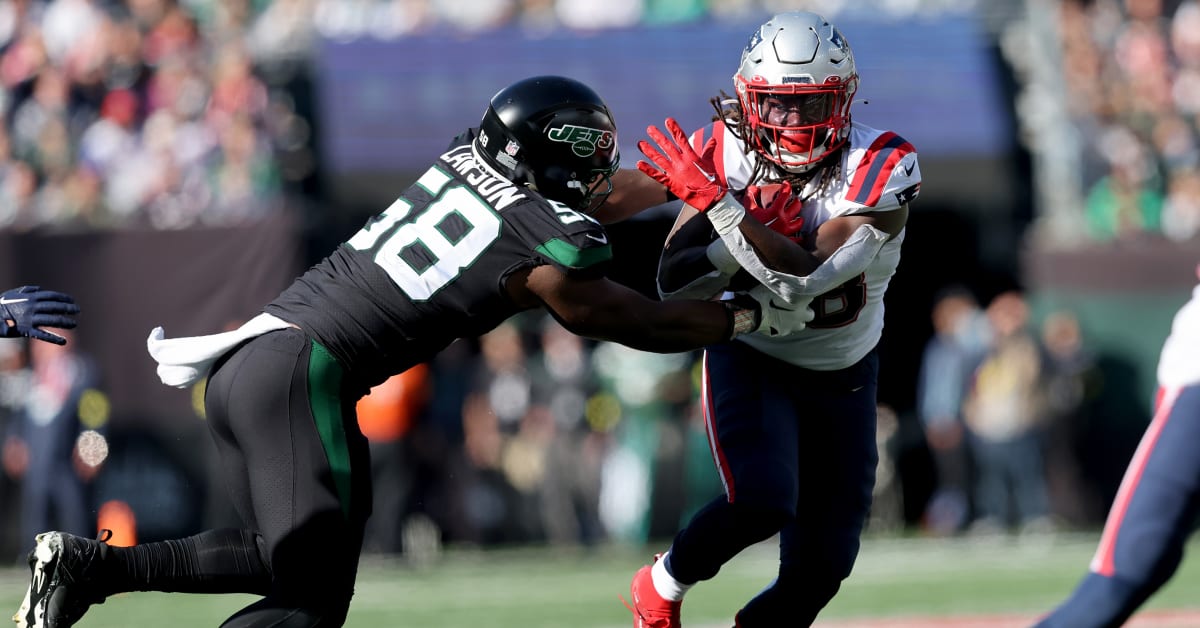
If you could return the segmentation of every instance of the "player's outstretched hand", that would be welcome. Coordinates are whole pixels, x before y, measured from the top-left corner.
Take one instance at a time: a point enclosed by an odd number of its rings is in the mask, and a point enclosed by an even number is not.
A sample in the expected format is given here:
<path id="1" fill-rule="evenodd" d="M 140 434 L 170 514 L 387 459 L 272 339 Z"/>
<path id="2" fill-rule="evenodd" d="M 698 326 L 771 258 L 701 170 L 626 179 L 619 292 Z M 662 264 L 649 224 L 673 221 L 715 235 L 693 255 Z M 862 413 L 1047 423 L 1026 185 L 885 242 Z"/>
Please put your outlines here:
<path id="1" fill-rule="evenodd" d="M 727 190 L 718 177 L 713 158 L 716 145 L 716 138 L 710 138 L 699 155 L 695 152 L 675 118 L 666 118 L 665 127 L 672 137 L 668 138 L 654 125 L 647 127 L 647 132 L 655 145 L 645 140 L 638 141 L 638 148 L 653 164 L 643 161 L 637 161 L 637 168 L 666 187 L 674 195 L 701 212 L 707 211 L 725 195 Z"/>
<path id="2" fill-rule="evenodd" d="M 76 321 L 72 316 L 80 311 L 73 298 L 67 294 L 42 289 L 38 286 L 23 286 L 0 294 L 0 337 L 10 338 L 24 336 L 60 345 L 66 344 L 66 340 L 62 336 L 43 330 L 43 327 L 70 329 L 76 327 Z"/>

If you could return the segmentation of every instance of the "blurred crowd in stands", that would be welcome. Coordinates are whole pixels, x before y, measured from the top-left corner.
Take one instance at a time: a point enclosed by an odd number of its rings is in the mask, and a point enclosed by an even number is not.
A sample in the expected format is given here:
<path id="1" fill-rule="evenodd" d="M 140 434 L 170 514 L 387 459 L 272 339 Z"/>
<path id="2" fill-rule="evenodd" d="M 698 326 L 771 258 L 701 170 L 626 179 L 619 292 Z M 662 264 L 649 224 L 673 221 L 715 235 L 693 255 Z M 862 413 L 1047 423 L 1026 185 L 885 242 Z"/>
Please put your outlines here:
<path id="1" fill-rule="evenodd" d="M 296 77 L 319 38 L 392 37 L 444 28 L 467 32 L 513 24 L 530 29 L 592 29 L 756 16 L 797 5 L 779 0 L 137 0 L 8 0 L 0 3 L 0 230 L 224 227 L 283 211 L 320 162 Z M 611 539 L 639 541 L 671 534 L 697 507 L 719 491 L 698 406 L 698 354 L 654 355 L 572 337 L 549 318 L 518 318 L 478 340 L 457 343 L 433 362 L 386 382 L 360 404 L 363 426 L 375 450 L 377 500 L 367 550 L 421 554 L 446 542 L 480 544 L 525 542 L 590 543 Z M 967 288 L 947 290 L 935 305 L 914 411 L 880 408 L 881 461 L 873 528 L 905 526 L 902 461 L 913 448 L 930 452 L 938 480 L 918 525 L 937 534 L 1092 523 L 1104 509 L 1079 476 L 1074 447 L 1097 382 L 1095 363 L 1070 312 L 1051 313 L 1035 329 L 1023 294 L 1003 293 L 983 305 Z M 1150 232 L 1185 241 L 1200 232 L 1200 0 L 1064 0 L 1059 4 L 1066 98 L 1085 144 L 1086 227 L 1097 241 Z M 30 431 L 51 425 L 46 403 L 59 403 L 71 425 L 55 446 L 72 482 L 87 486 L 105 464 L 79 435 L 96 431 L 95 408 L 71 396 L 64 378 L 30 386 L 40 367 L 12 341 L 0 341 L 0 435 L 6 438 L 0 508 L 5 514 L 0 560 L 16 559 L 32 539 L 27 530 L 73 526 L 70 505 L 45 505 L 22 527 L 15 504 L 30 463 Z M 807 5 L 830 16 L 868 6 L 898 14 L 932 10 L 969 10 L 975 2 L 820 0 Z M 904 424 L 918 425 L 919 444 L 904 440 Z"/>
<path id="2" fill-rule="evenodd" d="M 1188 240 L 1200 236 L 1200 3 L 1192 0 L 1062 0 L 1059 13 L 1065 97 L 1084 147 L 1085 218 L 1089 236 L 1104 241 L 1147 233 L 1162 234 L 1174 240 Z"/>
<path id="3" fill-rule="evenodd" d="M 564 28 L 586 31 L 644 24 L 664 24 L 727 19 L 755 19 L 793 5 L 779 0 L 621 0 L 599 3 L 588 0 L 114 0 L 11 0 L 0 4 L 0 110 L 5 122 L 0 138 L 0 229 L 146 227 L 171 230 L 198 225 L 228 225 L 282 210 L 290 192 L 315 173 L 318 157 L 313 153 L 313 117 L 296 102 L 309 96 L 296 91 L 293 79 L 322 37 L 340 39 L 364 36 L 388 38 L 433 31 L 463 34 L 512 25 L 532 32 Z M 865 5 L 904 17 L 922 11 L 969 10 L 975 3 L 928 0 L 858 3 L 824 0 L 810 8 L 831 14 Z"/>
<path id="4" fill-rule="evenodd" d="M 286 185 L 309 175 L 313 167 L 309 122 L 297 114 L 282 61 L 287 43 L 273 37 L 275 24 L 266 24 L 248 1 L 188 3 L 171 0 L 131 0 L 127 2 L 96 0 L 14 0 L 0 4 L 0 109 L 6 122 L 0 136 L 0 229 L 145 227 L 172 229 L 201 225 L 226 225 L 280 211 Z"/>

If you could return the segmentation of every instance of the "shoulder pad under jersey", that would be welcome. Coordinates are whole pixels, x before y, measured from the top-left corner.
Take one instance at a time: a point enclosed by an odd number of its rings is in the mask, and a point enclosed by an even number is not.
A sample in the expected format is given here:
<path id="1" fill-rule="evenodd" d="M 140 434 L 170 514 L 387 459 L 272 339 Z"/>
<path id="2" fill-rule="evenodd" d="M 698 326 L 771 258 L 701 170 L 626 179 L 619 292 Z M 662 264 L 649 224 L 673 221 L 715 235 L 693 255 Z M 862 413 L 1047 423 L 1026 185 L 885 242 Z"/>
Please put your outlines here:
<path id="1" fill-rule="evenodd" d="M 612 248 L 607 234 L 602 225 L 590 217 L 563 204 L 546 199 L 538 208 L 531 207 L 518 218 L 522 223 L 521 228 L 528 234 L 535 253 L 567 274 L 584 276 L 603 275 L 612 257 Z"/>
<path id="2" fill-rule="evenodd" d="M 877 211 L 895 209 L 915 198 L 920 190 L 921 177 L 915 147 L 902 137 L 891 131 L 880 132 L 860 125 L 855 125 L 847 159 L 847 173 L 848 185 L 845 200 Z"/>

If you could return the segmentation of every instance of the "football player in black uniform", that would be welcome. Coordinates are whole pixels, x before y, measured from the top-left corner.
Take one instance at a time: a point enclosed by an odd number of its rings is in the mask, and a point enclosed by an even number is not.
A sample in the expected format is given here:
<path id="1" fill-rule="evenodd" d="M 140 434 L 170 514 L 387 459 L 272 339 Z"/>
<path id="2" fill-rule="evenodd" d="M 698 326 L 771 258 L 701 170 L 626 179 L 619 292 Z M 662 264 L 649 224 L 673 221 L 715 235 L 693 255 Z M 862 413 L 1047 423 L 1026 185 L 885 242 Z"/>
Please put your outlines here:
<path id="1" fill-rule="evenodd" d="M 590 87 L 564 77 L 542 76 L 519 81 L 495 94 L 479 126 L 460 136 L 395 202 L 236 331 L 195 338 L 166 339 L 161 328 L 154 329 L 147 344 L 164 383 L 182 387 L 209 376 L 204 405 L 244 529 L 209 530 L 190 537 L 123 548 L 58 532 L 40 533 L 30 562 L 34 577 L 15 619 L 19 628 L 72 626 L 90 606 L 117 592 L 140 590 L 213 593 L 240 592 L 264 596 L 226 620 L 225 628 L 342 626 L 349 606 L 371 497 L 367 441 L 358 428 L 354 405 L 372 386 L 433 356 L 456 339 L 485 333 L 519 311 L 543 307 L 572 332 L 649 351 L 676 352 L 721 342 L 744 332 L 786 332 L 754 298 L 724 302 L 702 301 L 656 302 L 603 276 L 612 251 L 604 228 L 588 214 L 604 201 L 619 161 L 615 125 L 607 106 Z"/>

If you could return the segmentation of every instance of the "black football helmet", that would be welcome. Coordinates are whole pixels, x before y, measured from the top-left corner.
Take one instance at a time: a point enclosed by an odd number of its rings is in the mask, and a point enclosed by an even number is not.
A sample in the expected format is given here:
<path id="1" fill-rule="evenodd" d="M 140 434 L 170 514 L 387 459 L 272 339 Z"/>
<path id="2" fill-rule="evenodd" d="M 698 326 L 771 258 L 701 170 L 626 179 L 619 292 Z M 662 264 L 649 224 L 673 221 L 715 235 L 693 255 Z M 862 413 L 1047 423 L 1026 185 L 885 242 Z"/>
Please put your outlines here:
<path id="1" fill-rule="evenodd" d="M 607 106 L 595 91 L 577 80 L 559 76 L 537 76 L 518 81 L 501 90 L 493 96 L 481 122 L 475 145 L 476 153 L 498 172 L 515 183 L 533 188 L 545 197 L 581 211 L 589 212 L 600 206 L 612 189 L 611 176 L 620 166 L 615 123 Z"/>

